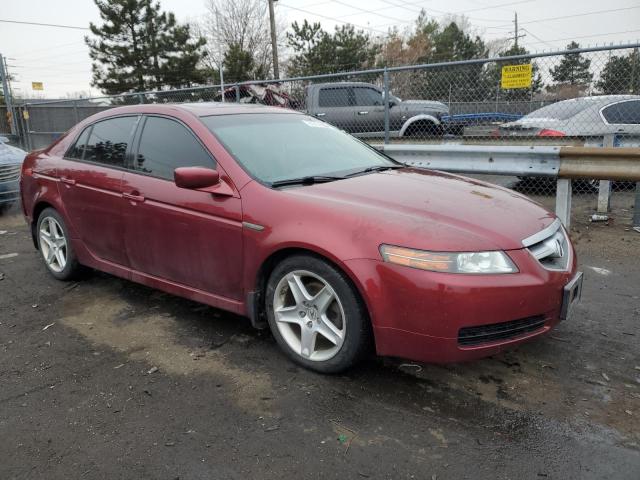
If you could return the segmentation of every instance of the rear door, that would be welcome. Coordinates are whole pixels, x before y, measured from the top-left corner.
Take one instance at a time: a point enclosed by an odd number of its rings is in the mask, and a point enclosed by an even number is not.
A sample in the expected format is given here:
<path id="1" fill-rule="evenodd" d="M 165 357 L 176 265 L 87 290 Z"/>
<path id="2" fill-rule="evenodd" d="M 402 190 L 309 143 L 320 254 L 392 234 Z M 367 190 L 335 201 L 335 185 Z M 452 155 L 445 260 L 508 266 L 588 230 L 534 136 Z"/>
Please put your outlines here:
<path id="1" fill-rule="evenodd" d="M 125 168 L 125 159 L 132 142 L 139 116 L 123 116 L 100 121 L 86 128 L 61 161 L 59 170 L 60 182 L 59 187 L 65 210 L 76 233 L 89 253 L 98 259 L 124 266 L 128 265 L 122 233 L 123 227 L 121 215 L 122 205 L 122 181 Z"/>
<path id="2" fill-rule="evenodd" d="M 175 168 L 190 166 L 217 168 L 222 178 L 226 176 L 210 153 L 187 125 L 175 119 L 161 116 L 147 116 L 143 121 L 129 168 L 123 179 L 123 214 L 126 251 L 133 271 L 133 280 L 139 274 L 155 277 L 206 292 L 234 299 L 242 299 L 242 256 L 241 203 L 239 195 L 225 196 L 177 187 L 173 180 Z"/>
<path id="3" fill-rule="evenodd" d="M 340 86 L 336 87 L 333 86 L 329 87 L 321 87 L 318 93 L 318 107 L 316 111 L 315 116 L 339 128 L 353 133 L 355 127 L 354 122 L 355 103 L 352 88 L 348 86 Z"/>

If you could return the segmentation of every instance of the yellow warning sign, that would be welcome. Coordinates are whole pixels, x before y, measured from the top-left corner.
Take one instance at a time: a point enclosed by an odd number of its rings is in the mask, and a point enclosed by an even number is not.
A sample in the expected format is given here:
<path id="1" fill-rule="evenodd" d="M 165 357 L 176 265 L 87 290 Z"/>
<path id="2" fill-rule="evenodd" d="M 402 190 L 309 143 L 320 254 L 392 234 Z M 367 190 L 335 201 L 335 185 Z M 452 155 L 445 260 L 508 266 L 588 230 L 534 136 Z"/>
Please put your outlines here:
<path id="1" fill-rule="evenodd" d="M 32 90 L 44 90 L 44 87 L 42 82 L 32 82 Z"/>
<path id="2" fill-rule="evenodd" d="M 502 89 L 507 89 L 530 88 L 532 81 L 532 64 L 519 64 L 517 65 L 507 65 L 502 67 L 501 84 Z"/>

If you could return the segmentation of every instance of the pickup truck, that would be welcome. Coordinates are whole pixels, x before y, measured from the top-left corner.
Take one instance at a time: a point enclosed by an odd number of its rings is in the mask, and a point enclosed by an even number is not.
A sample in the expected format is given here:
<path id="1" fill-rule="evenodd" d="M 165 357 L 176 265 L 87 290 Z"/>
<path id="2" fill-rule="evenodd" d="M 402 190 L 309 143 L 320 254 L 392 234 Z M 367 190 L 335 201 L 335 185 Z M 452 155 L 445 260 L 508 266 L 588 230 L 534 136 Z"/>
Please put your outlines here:
<path id="1" fill-rule="evenodd" d="M 319 118 L 358 137 L 379 137 L 384 135 L 384 92 L 375 85 L 361 82 L 316 83 L 306 87 L 306 110 L 308 114 Z M 448 107 L 441 102 L 421 100 L 402 100 L 389 94 L 389 128 L 391 137 L 418 136 L 437 136 L 446 133 L 441 118 L 448 115 Z"/>

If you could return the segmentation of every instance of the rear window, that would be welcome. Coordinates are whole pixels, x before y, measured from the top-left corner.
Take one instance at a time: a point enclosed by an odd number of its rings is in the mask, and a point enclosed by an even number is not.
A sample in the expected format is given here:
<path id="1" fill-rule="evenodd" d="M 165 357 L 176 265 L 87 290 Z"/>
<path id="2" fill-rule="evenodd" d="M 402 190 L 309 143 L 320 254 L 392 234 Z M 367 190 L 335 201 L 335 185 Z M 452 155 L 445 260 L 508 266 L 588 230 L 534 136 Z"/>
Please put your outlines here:
<path id="1" fill-rule="evenodd" d="M 342 107 L 349 106 L 353 104 L 353 102 L 350 102 L 349 89 L 345 87 L 339 88 L 324 88 L 320 90 L 319 97 L 319 107 Z"/>
<path id="2" fill-rule="evenodd" d="M 571 100 L 567 101 L 564 101 L 549 105 L 535 111 L 522 118 L 526 119 L 543 119 L 566 120 L 574 116 L 592 106 L 594 104 L 586 100 Z"/>
<path id="3" fill-rule="evenodd" d="M 602 112 L 606 121 L 611 124 L 640 124 L 640 100 L 632 100 L 617 103 L 606 107 Z"/>
<path id="4" fill-rule="evenodd" d="M 124 168 L 126 152 L 131 141 L 138 116 L 129 116 L 109 119 L 94 124 L 91 129 L 84 153 L 84 160 L 107 165 Z"/>

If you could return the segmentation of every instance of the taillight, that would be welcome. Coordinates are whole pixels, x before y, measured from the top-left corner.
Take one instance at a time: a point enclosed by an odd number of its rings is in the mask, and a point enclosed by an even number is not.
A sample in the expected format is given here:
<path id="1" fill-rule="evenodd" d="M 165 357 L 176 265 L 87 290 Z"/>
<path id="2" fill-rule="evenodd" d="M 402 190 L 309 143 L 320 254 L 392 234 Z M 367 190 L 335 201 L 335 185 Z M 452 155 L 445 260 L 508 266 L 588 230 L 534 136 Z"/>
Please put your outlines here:
<path id="1" fill-rule="evenodd" d="M 539 131 L 537 135 L 539 136 L 548 137 L 564 137 L 565 133 L 561 131 L 550 129 L 543 129 Z"/>

